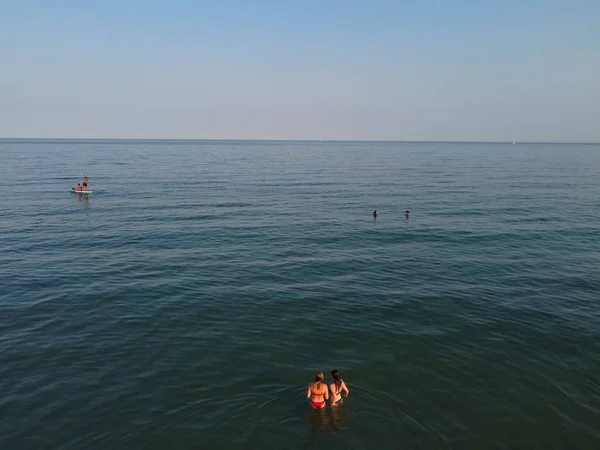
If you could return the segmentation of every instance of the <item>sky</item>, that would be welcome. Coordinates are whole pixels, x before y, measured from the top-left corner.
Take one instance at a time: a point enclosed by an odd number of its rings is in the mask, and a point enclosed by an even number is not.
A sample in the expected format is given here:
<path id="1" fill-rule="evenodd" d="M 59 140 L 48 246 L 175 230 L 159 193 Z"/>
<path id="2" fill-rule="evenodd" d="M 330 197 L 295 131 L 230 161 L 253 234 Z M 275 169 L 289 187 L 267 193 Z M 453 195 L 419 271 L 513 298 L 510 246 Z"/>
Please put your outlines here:
<path id="1" fill-rule="evenodd" d="M 437 0 L 302 0 L 188 0 L 154 1 L 105 0 L 98 2 L 55 0 L 0 0 L 0 138 L 282 139 L 600 142 L 600 0 Z"/>

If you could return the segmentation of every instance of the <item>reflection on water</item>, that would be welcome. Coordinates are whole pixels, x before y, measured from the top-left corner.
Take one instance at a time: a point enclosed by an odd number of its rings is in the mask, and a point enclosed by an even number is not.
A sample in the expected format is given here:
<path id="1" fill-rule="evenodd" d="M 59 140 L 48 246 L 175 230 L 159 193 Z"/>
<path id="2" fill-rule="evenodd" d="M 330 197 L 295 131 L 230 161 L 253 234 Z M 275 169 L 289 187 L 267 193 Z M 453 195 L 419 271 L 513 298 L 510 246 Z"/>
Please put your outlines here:
<path id="1" fill-rule="evenodd" d="M 328 409 L 328 413 L 330 420 L 330 427 L 332 432 L 336 433 L 344 429 L 344 425 L 347 421 L 347 409 L 343 406 L 335 406 Z"/>
<path id="2" fill-rule="evenodd" d="M 77 194 L 76 196 L 75 194 L 76 203 L 80 204 L 84 204 L 87 205 L 89 201 L 89 194 Z"/>
<path id="3" fill-rule="evenodd" d="M 322 408 L 317 410 L 310 407 L 307 412 L 308 416 L 307 419 L 312 432 L 317 432 L 322 430 L 326 428 L 327 424 L 327 419 L 326 408 Z"/>
<path id="4" fill-rule="evenodd" d="M 348 420 L 346 407 L 342 406 L 330 407 L 328 407 L 317 410 L 311 408 L 307 410 L 307 421 L 312 432 L 316 432 L 328 430 L 334 434 L 336 434 L 344 429 L 344 425 Z"/>

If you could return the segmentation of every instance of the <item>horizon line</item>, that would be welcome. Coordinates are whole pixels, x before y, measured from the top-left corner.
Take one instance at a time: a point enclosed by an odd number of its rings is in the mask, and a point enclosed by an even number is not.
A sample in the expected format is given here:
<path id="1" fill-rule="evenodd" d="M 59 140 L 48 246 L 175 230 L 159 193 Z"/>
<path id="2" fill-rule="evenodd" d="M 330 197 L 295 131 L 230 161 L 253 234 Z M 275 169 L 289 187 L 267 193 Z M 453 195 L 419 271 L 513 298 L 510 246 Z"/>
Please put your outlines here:
<path id="1" fill-rule="evenodd" d="M 408 140 L 364 139 L 276 139 L 270 138 L 263 139 L 255 138 L 251 139 L 237 138 L 106 138 L 92 137 L 88 138 L 72 137 L 26 137 L 8 138 L 0 137 L 0 142 L 7 141 L 160 141 L 201 142 L 309 142 L 313 143 L 326 142 L 332 143 L 341 142 L 347 143 L 351 142 L 360 143 L 470 143 L 493 144 L 566 144 L 589 145 L 599 145 L 600 142 L 590 141 L 539 141 L 531 140 L 523 141 L 501 140 Z"/>

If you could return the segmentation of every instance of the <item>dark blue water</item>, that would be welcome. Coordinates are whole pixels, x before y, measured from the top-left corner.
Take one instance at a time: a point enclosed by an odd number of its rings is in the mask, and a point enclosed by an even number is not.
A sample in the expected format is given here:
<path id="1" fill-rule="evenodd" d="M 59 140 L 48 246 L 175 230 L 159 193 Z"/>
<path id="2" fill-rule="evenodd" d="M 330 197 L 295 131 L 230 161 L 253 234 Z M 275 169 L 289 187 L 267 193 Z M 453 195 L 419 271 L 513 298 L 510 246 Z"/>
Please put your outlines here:
<path id="1" fill-rule="evenodd" d="M 600 448 L 600 145 L 389 143 L 128 141 L 1 141 L 0 152 L 0 447 L 8 449 L 370 448 L 441 449 L 591 449 Z M 320 413 L 311 412 L 304 394 L 317 369 L 328 373 L 338 368 L 352 393 L 343 406 Z M 86 174 L 93 193 L 85 197 L 68 192 Z"/>

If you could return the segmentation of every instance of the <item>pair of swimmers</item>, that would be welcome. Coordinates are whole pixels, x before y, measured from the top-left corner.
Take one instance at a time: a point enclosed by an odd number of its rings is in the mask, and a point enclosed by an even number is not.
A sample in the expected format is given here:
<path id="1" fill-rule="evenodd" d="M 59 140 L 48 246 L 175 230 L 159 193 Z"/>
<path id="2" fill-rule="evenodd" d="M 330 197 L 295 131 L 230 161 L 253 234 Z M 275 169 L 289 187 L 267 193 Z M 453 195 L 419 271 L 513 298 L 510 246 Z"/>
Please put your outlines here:
<path id="1" fill-rule="evenodd" d="M 340 406 L 343 402 L 341 393 L 345 393 L 346 398 L 349 394 L 349 390 L 344 382 L 340 377 L 339 370 L 332 370 L 331 374 L 333 382 L 327 386 L 324 382 L 324 376 L 322 372 L 317 372 L 313 382 L 309 383 L 306 395 L 314 409 L 320 409 L 326 407 L 326 400 L 330 400 L 330 406 Z"/>
<path id="2" fill-rule="evenodd" d="M 405 217 L 407 220 L 410 216 L 410 211 L 408 210 L 407 209 L 405 213 Z M 376 218 L 377 218 L 379 214 L 377 210 L 376 209 L 373 213 L 373 217 Z"/>

